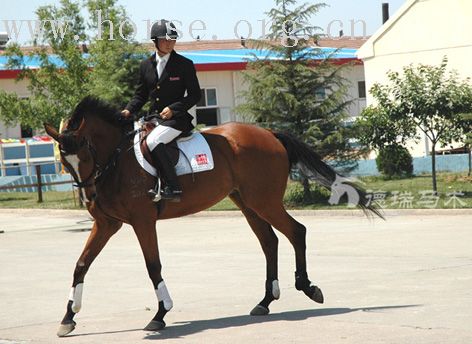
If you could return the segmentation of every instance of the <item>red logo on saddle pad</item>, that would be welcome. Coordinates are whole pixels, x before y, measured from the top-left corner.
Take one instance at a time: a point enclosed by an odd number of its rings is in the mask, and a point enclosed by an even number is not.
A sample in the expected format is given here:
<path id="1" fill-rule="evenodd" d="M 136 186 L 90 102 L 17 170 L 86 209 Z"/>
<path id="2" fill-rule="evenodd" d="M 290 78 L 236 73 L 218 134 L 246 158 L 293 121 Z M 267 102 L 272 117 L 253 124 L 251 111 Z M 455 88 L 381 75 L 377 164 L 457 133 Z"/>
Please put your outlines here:
<path id="1" fill-rule="evenodd" d="M 197 164 L 198 165 L 204 165 L 208 164 L 208 159 L 206 154 L 199 154 L 195 156 Z"/>

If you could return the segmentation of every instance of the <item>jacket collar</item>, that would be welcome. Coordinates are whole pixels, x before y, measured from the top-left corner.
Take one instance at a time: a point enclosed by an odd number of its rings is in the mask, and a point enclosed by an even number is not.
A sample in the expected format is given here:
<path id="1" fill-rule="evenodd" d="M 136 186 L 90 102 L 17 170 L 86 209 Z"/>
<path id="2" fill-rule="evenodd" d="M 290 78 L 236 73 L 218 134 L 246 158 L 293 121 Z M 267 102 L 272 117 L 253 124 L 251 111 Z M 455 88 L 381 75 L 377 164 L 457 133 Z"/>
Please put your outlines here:
<path id="1" fill-rule="evenodd" d="M 176 53 L 174 49 L 170 54 L 170 55 L 167 62 L 163 72 L 161 76 L 158 81 L 158 85 L 159 84 L 168 76 L 168 67 L 171 66 L 174 60 Z M 155 52 L 155 53 L 151 55 L 150 60 L 153 65 L 153 68 L 155 72 L 157 79 L 157 65 L 156 56 L 157 52 Z"/>

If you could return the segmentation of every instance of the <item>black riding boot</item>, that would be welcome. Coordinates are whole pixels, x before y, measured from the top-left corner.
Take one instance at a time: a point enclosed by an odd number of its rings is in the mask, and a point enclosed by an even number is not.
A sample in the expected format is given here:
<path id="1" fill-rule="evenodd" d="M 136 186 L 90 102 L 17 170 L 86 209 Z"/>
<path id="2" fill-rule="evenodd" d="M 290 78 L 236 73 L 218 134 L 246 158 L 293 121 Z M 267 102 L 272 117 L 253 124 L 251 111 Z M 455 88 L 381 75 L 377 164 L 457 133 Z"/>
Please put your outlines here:
<path id="1" fill-rule="evenodd" d="M 162 179 L 164 185 L 161 189 L 161 198 L 169 201 L 179 202 L 182 191 L 180 186 L 178 180 L 175 169 L 168 155 L 165 144 L 160 143 L 152 150 L 151 154 L 153 163 L 158 169 Z M 149 194 L 155 197 L 157 194 L 158 186 L 157 188 L 149 190 Z"/>

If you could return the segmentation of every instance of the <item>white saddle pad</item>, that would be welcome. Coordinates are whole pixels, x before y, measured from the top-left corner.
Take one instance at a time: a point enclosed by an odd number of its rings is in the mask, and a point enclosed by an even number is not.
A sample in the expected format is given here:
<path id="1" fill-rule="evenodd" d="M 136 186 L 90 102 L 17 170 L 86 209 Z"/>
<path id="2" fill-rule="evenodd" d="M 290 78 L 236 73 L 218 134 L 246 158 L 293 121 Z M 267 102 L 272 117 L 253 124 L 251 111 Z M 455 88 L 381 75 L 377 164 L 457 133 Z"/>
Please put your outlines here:
<path id="1" fill-rule="evenodd" d="M 201 172 L 211 170 L 214 168 L 214 162 L 210 148 L 207 142 L 201 133 L 195 132 L 190 137 L 177 140 L 177 144 L 180 150 L 179 159 L 175 167 L 177 175 L 182 175 Z M 137 133 L 134 138 L 134 149 L 136 158 L 138 162 L 143 168 L 146 171 L 153 176 L 157 176 L 157 170 L 145 159 L 141 150 L 140 143 L 139 133 Z M 137 123 L 135 123 L 135 127 L 137 127 Z"/>

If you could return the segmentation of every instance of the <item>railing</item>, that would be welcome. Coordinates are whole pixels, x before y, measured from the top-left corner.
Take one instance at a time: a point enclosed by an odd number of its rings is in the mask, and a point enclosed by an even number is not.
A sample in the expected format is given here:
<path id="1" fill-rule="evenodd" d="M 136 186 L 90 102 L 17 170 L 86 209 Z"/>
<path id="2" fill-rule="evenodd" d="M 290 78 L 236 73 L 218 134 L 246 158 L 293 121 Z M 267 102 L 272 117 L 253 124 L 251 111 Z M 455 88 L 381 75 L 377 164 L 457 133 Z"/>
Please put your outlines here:
<path id="1" fill-rule="evenodd" d="M 38 195 L 38 201 L 39 203 L 43 202 L 43 187 L 58 185 L 71 184 L 72 186 L 74 182 L 72 178 L 70 180 L 53 182 L 43 182 L 42 178 L 41 169 L 41 165 L 36 165 L 35 168 L 36 179 L 36 183 L 24 184 L 19 184 L 3 186 L 0 186 L 0 192 L 4 190 L 12 190 L 26 188 L 36 188 Z M 80 205 L 81 203 L 79 199 Z"/>

